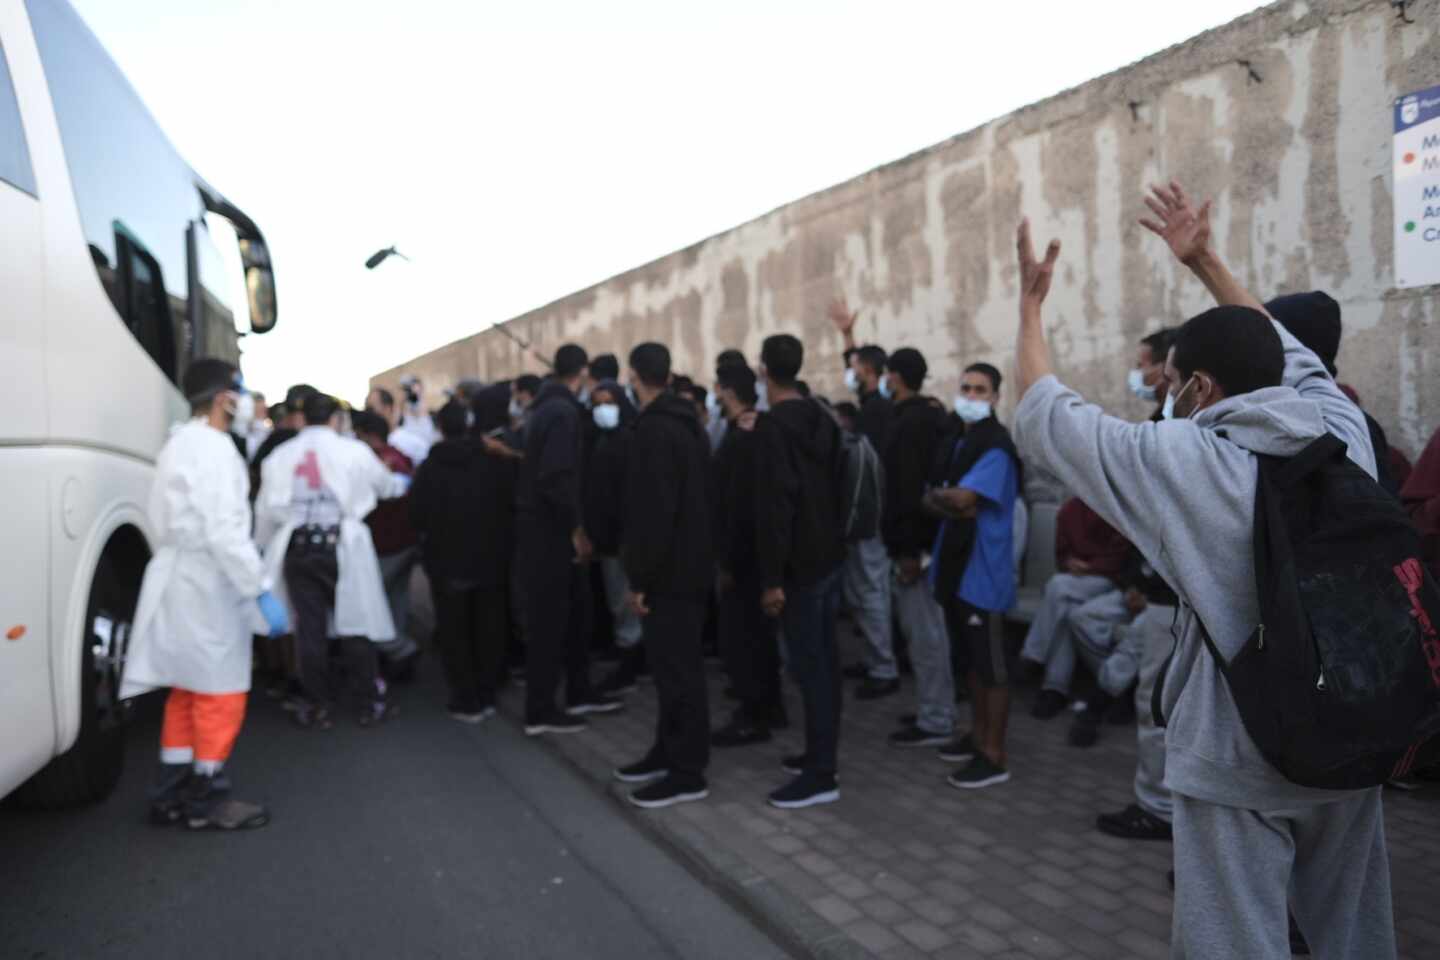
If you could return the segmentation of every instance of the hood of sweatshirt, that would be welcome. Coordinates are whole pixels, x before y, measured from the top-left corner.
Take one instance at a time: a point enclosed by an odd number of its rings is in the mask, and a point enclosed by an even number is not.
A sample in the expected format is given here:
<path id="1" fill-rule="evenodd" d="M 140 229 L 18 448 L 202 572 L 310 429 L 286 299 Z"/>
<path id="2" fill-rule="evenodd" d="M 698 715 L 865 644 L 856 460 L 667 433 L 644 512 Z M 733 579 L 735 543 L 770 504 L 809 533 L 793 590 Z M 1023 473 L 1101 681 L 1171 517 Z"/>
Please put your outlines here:
<path id="1" fill-rule="evenodd" d="M 817 401 L 809 399 L 792 399 L 771 407 L 768 414 L 796 445 L 801 454 L 808 459 L 822 464 L 831 462 L 840 439 L 838 426 L 827 409 Z"/>
<path id="2" fill-rule="evenodd" d="M 432 462 L 450 467 L 467 465 L 475 454 L 475 449 L 463 440 L 443 440 L 432 447 L 427 457 L 427 462 Z"/>
<path id="3" fill-rule="evenodd" d="M 694 406 L 687 400 L 668 392 L 661 394 L 641 411 L 641 417 L 661 417 L 672 418 L 682 424 L 686 430 L 705 443 L 708 450 L 708 438 L 698 419 Z"/>
<path id="4" fill-rule="evenodd" d="M 1307 400 L 1291 387 L 1277 386 L 1227 398 L 1195 415 L 1192 419 L 1196 426 L 1213 431 L 1244 449 L 1257 454 L 1286 457 L 1293 456 L 1326 431 L 1321 409 L 1313 400 Z"/>

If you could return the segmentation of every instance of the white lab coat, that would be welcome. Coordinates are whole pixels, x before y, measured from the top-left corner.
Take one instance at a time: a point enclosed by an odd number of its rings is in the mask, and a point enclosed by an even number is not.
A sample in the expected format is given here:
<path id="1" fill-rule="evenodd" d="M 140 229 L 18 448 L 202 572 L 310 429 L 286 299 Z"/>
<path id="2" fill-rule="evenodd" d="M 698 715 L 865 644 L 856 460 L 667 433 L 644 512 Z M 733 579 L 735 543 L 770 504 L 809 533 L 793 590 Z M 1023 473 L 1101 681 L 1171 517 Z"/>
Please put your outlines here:
<path id="1" fill-rule="evenodd" d="M 238 693 L 250 690 L 252 633 L 259 615 L 256 599 L 268 586 L 259 552 L 252 540 L 247 468 L 230 436 L 197 418 L 175 428 L 160 454 L 148 509 L 157 549 L 145 570 L 120 695 L 126 699 L 154 689 L 172 686 L 204 694 Z"/>
<path id="2" fill-rule="evenodd" d="M 275 584 L 274 591 L 288 604 L 288 593 L 284 588 L 283 563 L 295 526 L 291 509 L 295 471 L 311 450 L 315 453 L 322 479 L 338 502 L 342 515 L 337 553 L 338 574 L 332 632 L 338 636 L 363 636 L 376 643 L 393 640 L 396 633 L 370 531 L 362 519 L 373 510 L 378 500 L 403 496 L 409 479 L 392 473 L 372 450 L 361 441 L 341 436 L 327 426 L 308 426 L 294 438 L 276 447 L 263 463 L 260 488 L 256 503 L 256 538 L 264 547 L 265 571 Z"/>
<path id="3" fill-rule="evenodd" d="M 413 430 L 408 426 L 402 426 L 390 432 L 387 438 L 387 443 L 406 456 L 411 462 L 413 468 L 418 469 L 420 465 L 427 457 L 433 443 Z"/>

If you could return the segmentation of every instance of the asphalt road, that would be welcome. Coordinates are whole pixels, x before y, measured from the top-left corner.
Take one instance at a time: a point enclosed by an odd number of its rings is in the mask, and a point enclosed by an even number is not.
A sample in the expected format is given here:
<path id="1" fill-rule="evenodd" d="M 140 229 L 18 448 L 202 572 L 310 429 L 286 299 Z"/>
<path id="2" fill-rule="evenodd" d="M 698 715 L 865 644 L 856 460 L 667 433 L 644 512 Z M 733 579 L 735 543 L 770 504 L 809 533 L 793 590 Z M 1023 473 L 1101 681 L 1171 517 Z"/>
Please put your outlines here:
<path id="1" fill-rule="evenodd" d="M 704 958 L 758 960 L 787 956 L 740 914 L 652 843 L 625 812 L 552 754 L 499 716 L 480 728 L 461 725 L 443 715 L 432 659 L 429 683 L 399 691 L 402 715 L 379 730 L 362 731 L 347 714 L 330 733 L 295 730 L 276 705 L 253 696 L 250 715 L 230 767 L 238 795 L 270 803 L 274 822 L 261 830 L 233 835 L 148 827 L 143 816 L 158 731 L 157 704 L 145 704 L 130 731 L 127 771 L 116 793 L 104 804 L 59 815 L 0 811 L 0 958 L 165 957 L 267 957 Z"/>

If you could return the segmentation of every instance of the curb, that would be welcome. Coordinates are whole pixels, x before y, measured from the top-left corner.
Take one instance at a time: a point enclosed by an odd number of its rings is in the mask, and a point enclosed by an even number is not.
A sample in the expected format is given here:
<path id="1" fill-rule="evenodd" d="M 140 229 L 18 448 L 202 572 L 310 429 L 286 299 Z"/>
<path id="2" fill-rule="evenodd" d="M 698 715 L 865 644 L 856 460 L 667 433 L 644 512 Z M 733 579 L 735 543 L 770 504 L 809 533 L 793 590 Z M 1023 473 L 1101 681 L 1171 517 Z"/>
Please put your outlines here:
<path id="1" fill-rule="evenodd" d="M 791 956 L 816 960 L 865 960 L 873 954 L 812 910 L 805 902 L 749 867 L 745 862 L 681 819 L 646 813 L 632 806 L 612 778 L 609 765 L 579 744 L 567 749 L 563 740 L 544 737 L 546 748 L 579 772 L 622 811 L 628 820 L 655 841 L 702 882 L 757 926 Z M 501 712 L 510 722 L 521 723 L 513 708 L 502 705 Z"/>

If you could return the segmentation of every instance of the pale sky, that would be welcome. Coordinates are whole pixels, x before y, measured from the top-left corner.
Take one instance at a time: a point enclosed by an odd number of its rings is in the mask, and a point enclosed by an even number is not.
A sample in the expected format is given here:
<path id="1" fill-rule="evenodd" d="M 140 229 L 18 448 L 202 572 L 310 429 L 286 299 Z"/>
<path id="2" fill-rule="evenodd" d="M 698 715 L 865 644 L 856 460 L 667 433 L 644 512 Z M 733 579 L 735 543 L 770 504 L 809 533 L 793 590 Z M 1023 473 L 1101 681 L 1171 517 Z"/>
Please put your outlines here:
<path id="1" fill-rule="evenodd" d="M 976 3 L 969 0 L 731 0 L 723 5 L 657 0 L 491 2 L 480 0 L 72 0 L 190 164 L 256 220 L 268 238 L 276 266 L 280 322 L 274 333 L 244 341 L 246 379 L 275 399 L 293 382 L 303 381 L 362 402 L 369 375 L 568 294 L 1165 48 L 1256 8 L 1254 0 L 1184 4 L 1131 0 Z M 393 243 L 415 260 L 364 270 L 367 255 Z"/>

